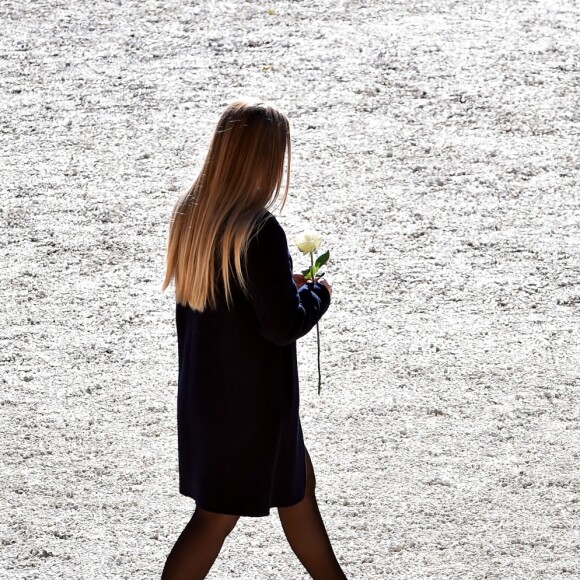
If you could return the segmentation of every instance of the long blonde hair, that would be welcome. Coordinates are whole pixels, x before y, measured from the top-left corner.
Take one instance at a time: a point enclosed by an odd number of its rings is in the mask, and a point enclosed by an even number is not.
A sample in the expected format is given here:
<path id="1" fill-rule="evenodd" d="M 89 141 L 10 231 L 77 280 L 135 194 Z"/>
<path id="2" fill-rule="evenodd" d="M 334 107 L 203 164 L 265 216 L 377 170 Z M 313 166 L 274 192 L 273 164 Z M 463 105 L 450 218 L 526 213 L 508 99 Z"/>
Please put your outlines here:
<path id="1" fill-rule="evenodd" d="M 167 249 L 166 274 L 162 290 L 174 279 L 176 300 L 183 305 L 188 304 L 193 310 L 204 311 L 208 306 L 215 309 L 217 302 L 217 275 L 221 273 L 227 306 L 231 306 L 234 275 L 242 289 L 247 295 L 247 283 L 243 266 L 252 230 L 259 227 L 279 197 L 283 174 L 285 154 L 288 154 L 287 178 L 281 208 L 285 205 L 289 189 L 291 152 L 290 127 L 287 117 L 270 104 L 254 99 L 237 99 L 228 105 L 217 124 L 208 153 L 199 175 L 190 188 L 178 200 L 172 214 Z"/>

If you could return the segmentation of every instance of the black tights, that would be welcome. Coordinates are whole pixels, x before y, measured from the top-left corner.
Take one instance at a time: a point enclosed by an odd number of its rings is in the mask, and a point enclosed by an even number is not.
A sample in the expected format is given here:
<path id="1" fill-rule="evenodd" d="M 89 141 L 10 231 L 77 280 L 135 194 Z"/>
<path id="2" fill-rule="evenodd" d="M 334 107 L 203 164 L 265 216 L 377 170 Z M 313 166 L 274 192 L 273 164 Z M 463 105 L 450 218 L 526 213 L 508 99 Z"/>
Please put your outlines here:
<path id="1" fill-rule="evenodd" d="M 292 549 L 312 578 L 316 580 L 341 580 L 346 578 L 335 556 L 322 519 L 315 496 L 315 477 L 311 460 L 307 452 L 306 456 L 307 472 L 306 495 L 302 501 L 292 507 L 278 508 L 278 512 L 285 535 Z M 218 555 L 226 538 L 236 525 L 239 516 L 219 514 L 196 508 L 195 512 L 176 542 L 166 561 L 161 580 L 196 580 L 205 578 Z"/>

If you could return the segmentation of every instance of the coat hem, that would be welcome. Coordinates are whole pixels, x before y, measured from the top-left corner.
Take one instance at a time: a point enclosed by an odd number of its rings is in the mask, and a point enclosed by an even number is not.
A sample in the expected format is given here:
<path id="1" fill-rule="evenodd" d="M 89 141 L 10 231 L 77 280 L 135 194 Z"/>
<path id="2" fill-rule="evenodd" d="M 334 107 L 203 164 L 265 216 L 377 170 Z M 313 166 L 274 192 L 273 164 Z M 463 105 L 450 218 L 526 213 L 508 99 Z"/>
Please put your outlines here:
<path id="1" fill-rule="evenodd" d="M 216 506 L 213 506 L 197 499 L 194 493 L 183 490 L 180 490 L 179 493 L 194 500 L 197 507 L 209 512 L 225 515 L 229 515 L 241 517 L 266 517 L 271 515 L 269 510 L 276 508 L 282 508 L 291 507 L 303 501 L 306 495 L 306 489 L 302 497 L 289 503 L 281 503 L 277 501 L 275 505 L 271 505 L 266 511 L 253 511 L 224 509 L 220 509 Z"/>

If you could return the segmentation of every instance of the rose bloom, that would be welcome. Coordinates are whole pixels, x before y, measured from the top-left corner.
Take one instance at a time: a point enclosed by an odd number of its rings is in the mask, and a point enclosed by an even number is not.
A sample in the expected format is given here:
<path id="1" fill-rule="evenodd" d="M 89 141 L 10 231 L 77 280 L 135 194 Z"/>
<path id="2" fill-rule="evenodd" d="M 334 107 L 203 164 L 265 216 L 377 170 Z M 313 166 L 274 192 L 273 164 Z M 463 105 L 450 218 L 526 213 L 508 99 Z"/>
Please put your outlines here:
<path id="1" fill-rule="evenodd" d="M 295 240 L 295 242 L 299 250 L 304 254 L 315 252 L 320 246 L 322 242 L 322 236 L 318 232 L 311 230 L 312 231 L 307 231 L 298 236 Z"/>

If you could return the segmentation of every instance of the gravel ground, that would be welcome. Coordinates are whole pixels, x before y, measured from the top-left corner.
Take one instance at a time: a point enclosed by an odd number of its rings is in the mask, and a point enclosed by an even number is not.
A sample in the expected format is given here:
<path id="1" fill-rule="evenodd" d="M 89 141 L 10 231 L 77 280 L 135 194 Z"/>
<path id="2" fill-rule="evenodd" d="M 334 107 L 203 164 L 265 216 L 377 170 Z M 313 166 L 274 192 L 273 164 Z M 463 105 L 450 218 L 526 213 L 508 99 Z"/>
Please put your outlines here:
<path id="1" fill-rule="evenodd" d="M 178 493 L 176 422 L 177 353 L 173 295 L 161 292 L 168 221 L 176 197 L 195 179 L 222 107 L 241 94 L 274 101 L 291 119 L 293 131 L 292 183 L 289 202 L 279 218 L 290 239 L 308 225 L 320 228 L 332 253 L 333 304 L 320 325 L 323 354 L 323 392 L 316 395 L 316 333 L 299 341 L 302 423 L 317 477 L 319 502 L 338 556 L 350 579 L 527 579 L 577 578 L 580 572 L 579 507 L 580 268 L 579 127 L 579 7 L 577 1 L 244 1 L 0 1 L 1 268 L 0 273 L 1 462 L 0 579 L 156 579 L 194 504 Z M 307 577 L 286 543 L 275 510 L 269 518 L 241 519 L 208 578 L 295 579 Z M 305 259 L 292 247 L 295 265 Z"/>

